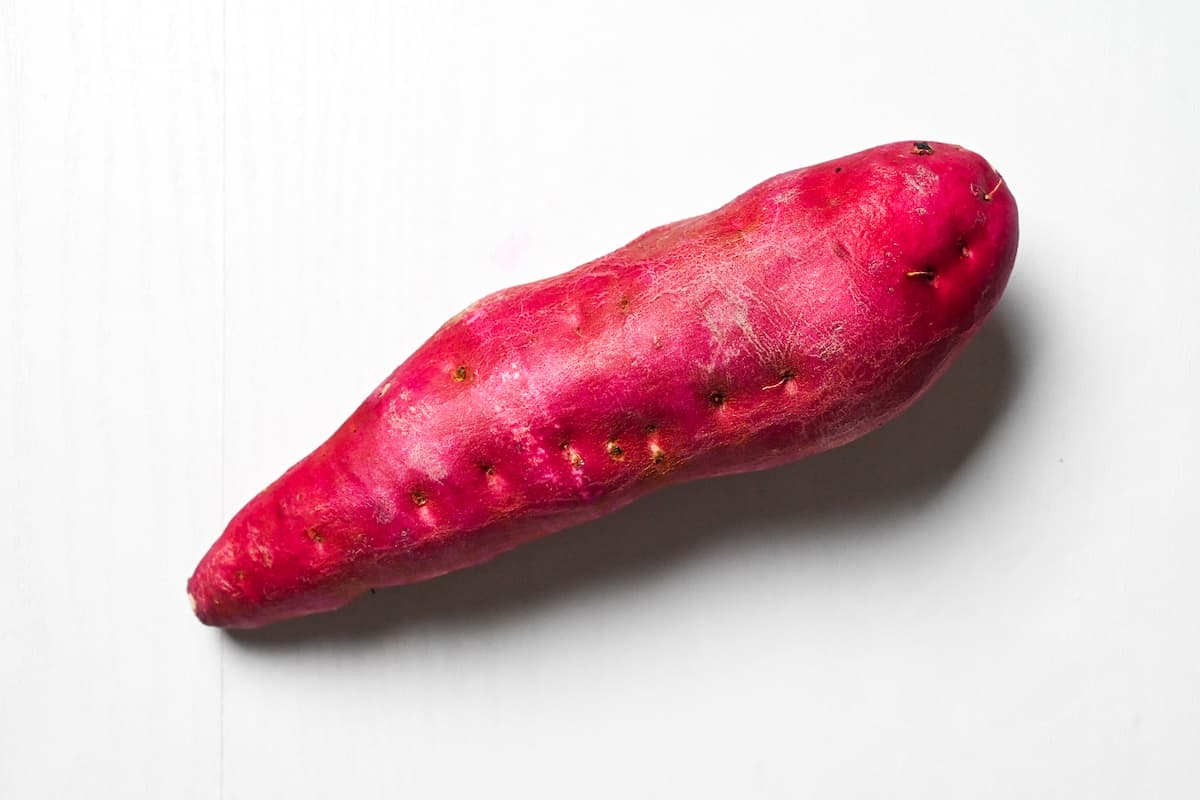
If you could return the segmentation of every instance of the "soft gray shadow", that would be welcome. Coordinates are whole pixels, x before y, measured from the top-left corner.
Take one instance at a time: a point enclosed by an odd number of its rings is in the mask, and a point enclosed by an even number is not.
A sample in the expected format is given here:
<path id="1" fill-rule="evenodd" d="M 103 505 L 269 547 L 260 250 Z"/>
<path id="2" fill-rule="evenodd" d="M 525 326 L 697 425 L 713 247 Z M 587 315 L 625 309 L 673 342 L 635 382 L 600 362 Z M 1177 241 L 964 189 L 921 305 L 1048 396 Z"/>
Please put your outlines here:
<path id="1" fill-rule="evenodd" d="M 684 560 L 685 553 L 715 542 L 732 529 L 759 531 L 760 536 L 803 536 L 806 528 L 820 530 L 827 519 L 863 517 L 865 523 L 933 502 L 1003 414 L 1017 392 L 1022 372 L 1011 306 L 1001 307 L 945 376 L 906 414 L 875 432 L 842 448 L 787 466 L 768 471 L 690 483 L 664 489 L 611 516 L 521 547 L 484 565 L 419 584 L 378 591 L 337 612 L 289 621 L 260 630 L 229 632 L 239 646 L 260 651 L 376 637 L 387 633 L 447 624 L 484 623 L 505 615 L 517 615 L 584 587 L 620 591 Z"/>

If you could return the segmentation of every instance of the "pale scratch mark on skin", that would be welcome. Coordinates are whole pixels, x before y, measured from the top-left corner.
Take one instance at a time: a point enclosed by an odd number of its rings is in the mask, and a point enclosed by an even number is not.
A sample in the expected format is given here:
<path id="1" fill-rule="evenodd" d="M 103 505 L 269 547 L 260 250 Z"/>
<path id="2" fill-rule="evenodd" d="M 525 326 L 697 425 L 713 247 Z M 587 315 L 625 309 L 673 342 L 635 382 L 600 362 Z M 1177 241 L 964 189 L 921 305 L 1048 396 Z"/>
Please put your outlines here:
<path id="1" fill-rule="evenodd" d="M 701 308 L 702 315 L 714 345 L 713 351 L 714 361 L 706 366 L 709 371 L 716 369 L 721 363 L 736 359 L 744 349 L 734 336 L 735 330 L 741 334 L 740 339 L 748 344 L 753 351 L 762 358 L 769 352 L 759 333 L 750 322 L 750 303 L 748 299 L 752 294 L 742 281 L 718 282 Z"/>
<path id="2" fill-rule="evenodd" d="M 849 276 L 847 276 L 847 283 L 848 293 L 854 302 L 855 307 L 860 317 L 865 319 L 870 313 L 870 305 L 864 294 L 856 282 Z"/>
<path id="3" fill-rule="evenodd" d="M 787 358 L 787 354 L 792 350 L 799 326 L 798 321 L 792 314 L 790 308 L 779 296 L 778 290 L 762 284 L 748 294 L 749 300 L 756 306 L 766 331 L 747 331 L 747 335 L 754 347 L 760 362 L 765 363 L 779 362 Z"/>
<path id="4" fill-rule="evenodd" d="M 774 211 L 771 226 L 771 232 L 773 239 L 778 234 L 780 223 L 780 219 L 782 215 L 782 207 L 779 203 L 774 206 Z"/>
<path id="5" fill-rule="evenodd" d="M 904 175 L 905 186 L 916 196 L 922 198 L 929 197 L 936 190 L 939 179 L 937 174 L 924 165 L 917 165 L 913 171 Z"/>
<path id="6" fill-rule="evenodd" d="M 601 269 L 599 264 L 593 264 L 586 269 L 586 274 L 590 277 L 598 278 L 605 277 L 616 279 L 621 277 L 621 273 L 609 268 Z"/>
<path id="7" fill-rule="evenodd" d="M 426 474 L 430 479 L 441 482 L 450 474 L 444 446 L 440 446 L 434 441 L 428 441 L 416 440 L 411 443 L 406 453 L 408 466 L 417 471 Z"/>

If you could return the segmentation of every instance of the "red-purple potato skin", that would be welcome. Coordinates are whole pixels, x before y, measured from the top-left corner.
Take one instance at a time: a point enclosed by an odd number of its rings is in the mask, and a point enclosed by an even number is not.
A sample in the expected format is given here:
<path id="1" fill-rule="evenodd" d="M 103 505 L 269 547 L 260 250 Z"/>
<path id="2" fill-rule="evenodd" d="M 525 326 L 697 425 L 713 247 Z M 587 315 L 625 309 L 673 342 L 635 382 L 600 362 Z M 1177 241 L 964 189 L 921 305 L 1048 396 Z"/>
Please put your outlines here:
<path id="1" fill-rule="evenodd" d="M 772 177 L 713 212 L 655 228 L 614 252 L 555 277 L 491 294 L 452 318 L 378 386 L 334 435 L 248 503 L 206 554 L 187 585 L 196 615 L 210 626 L 254 627 L 342 606 L 370 588 L 417 582 L 483 562 L 517 545 L 607 514 L 667 484 L 782 465 L 851 441 L 902 413 L 941 374 L 994 308 L 1009 278 L 1018 244 L 1017 208 L 1007 185 L 984 159 L 959 145 L 906 140 Z"/>

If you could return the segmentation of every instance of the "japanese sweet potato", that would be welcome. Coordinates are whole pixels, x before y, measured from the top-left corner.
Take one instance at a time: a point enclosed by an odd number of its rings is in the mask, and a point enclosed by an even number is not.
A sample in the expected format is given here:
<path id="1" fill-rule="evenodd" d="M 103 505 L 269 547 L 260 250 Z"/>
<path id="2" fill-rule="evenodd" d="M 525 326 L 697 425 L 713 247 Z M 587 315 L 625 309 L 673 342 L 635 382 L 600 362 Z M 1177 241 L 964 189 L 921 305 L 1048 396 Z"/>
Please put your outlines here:
<path id="1" fill-rule="evenodd" d="M 600 516 L 672 482 L 771 467 L 829 449 L 861 436 L 902 412 L 936 379 L 997 303 L 1014 263 L 1018 237 L 1016 204 L 1001 178 L 983 158 L 956 145 L 906 140 L 770 178 L 711 213 L 658 227 L 612 253 L 559 276 L 494 293 L 452 318 L 376 388 L 333 436 L 244 506 L 205 556 L 187 586 L 195 611 L 208 624 L 246 628 L 341 606 L 369 588 L 420 581 L 485 561 L 524 542 Z"/>

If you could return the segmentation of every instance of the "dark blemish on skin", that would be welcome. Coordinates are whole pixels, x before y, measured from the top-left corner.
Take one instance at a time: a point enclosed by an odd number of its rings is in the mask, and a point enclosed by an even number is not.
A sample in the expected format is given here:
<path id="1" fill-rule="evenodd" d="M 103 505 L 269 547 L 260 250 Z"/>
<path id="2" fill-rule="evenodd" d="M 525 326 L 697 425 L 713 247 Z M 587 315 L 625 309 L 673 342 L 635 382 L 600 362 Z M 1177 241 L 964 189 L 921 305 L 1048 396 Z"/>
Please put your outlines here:
<path id="1" fill-rule="evenodd" d="M 834 255 L 843 260 L 849 260 L 850 255 L 846 247 L 840 241 L 834 240 L 832 244 Z"/>
<path id="2" fill-rule="evenodd" d="M 242 570 L 237 570 L 235 574 L 235 578 L 239 581 L 243 581 L 245 578 L 245 572 Z"/>
<path id="3" fill-rule="evenodd" d="M 920 280 L 926 283 L 932 283 L 936 276 L 936 272 L 930 269 L 922 270 L 906 272 L 905 275 L 907 278 Z"/>
<path id="4" fill-rule="evenodd" d="M 411 494 L 412 503 L 419 507 L 425 506 L 428 500 L 426 494 L 420 490 L 414 490 Z"/>
<path id="5" fill-rule="evenodd" d="M 963 258 L 967 258 L 972 254 L 965 240 L 961 238 L 958 243 L 960 256 Z"/>
<path id="6" fill-rule="evenodd" d="M 572 449 L 569 441 L 565 441 L 560 444 L 560 448 L 571 465 L 575 468 L 581 468 L 584 464 L 584 459 L 578 452 Z"/>
<path id="7" fill-rule="evenodd" d="M 468 376 L 468 371 L 466 365 L 459 365 L 454 371 L 452 375 L 453 379 L 458 382 L 462 382 L 466 380 Z"/>
<path id="8" fill-rule="evenodd" d="M 913 143 L 913 153 L 917 155 L 928 155 L 933 153 L 933 149 L 927 141 L 918 141 Z"/>
<path id="9" fill-rule="evenodd" d="M 666 459 L 666 454 L 661 447 L 653 443 L 650 446 L 650 450 L 653 463 L 657 465 L 663 463 Z"/>
<path id="10" fill-rule="evenodd" d="M 606 449 L 609 456 L 614 460 L 621 461 L 624 457 L 624 449 L 615 441 L 610 440 L 606 445 Z"/>
<path id="11" fill-rule="evenodd" d="M 628 311 L 630 304 L 630 300 L 628 296 L 623 296 L 619 302 L 619 306 L 622 311 Z"/>
<path id="12" fill-rule="evenodd" d="M 375 595 L 376 594 L 376 590 L 375 588 L 371 588 L 370 587 L 369 592 L 371 595 Z"/>
<path id="13" fill-rule="evenodd" d="M 725 405 L 728 399 L 724 392 L 718 390 L 714 390 L 708 394 L 708 400 L 715 406 L 721 406 Z"/>
<path id="14" fill-rule="evenodd" d="M 644 431 L 648 434 L 652 434 L 658 431 L 658 427 L 654 424 L 647 424 Z"/>
<path id="15" fill-rule="evenodd" d="M 843 168 L 841 167 L 836 167 L 834 171 L 836 172 L 834 173 L 841 173 Z"/>
<path id="16" fill-rule="evenodd" d="M 311 528 L 306 531 L 306 534 L 311 541 L 318 544 L 323 543 L 324 539 L 321 532 L 314 528 Z"/>
<path id="17" fill-rule="evenodd" d="M 485 475 L 490 477 L 495 475 L 495 469 L 494 465 L 490 464 L 482 464 L 481 469 Z"/>

